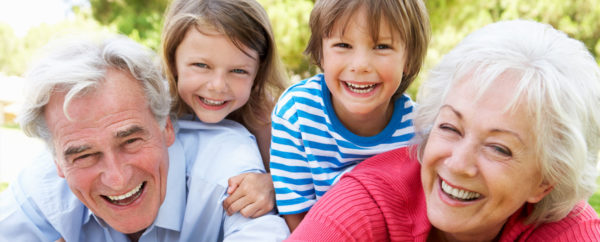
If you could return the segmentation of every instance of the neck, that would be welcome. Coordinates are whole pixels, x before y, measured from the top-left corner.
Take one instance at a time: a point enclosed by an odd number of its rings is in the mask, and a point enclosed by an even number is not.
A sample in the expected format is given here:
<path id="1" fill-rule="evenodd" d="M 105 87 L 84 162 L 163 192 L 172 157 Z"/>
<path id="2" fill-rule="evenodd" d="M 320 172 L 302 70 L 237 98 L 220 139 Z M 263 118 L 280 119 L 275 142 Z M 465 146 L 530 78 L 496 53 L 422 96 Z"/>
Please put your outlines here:
<path id="1" fill-rule="evenodd" d="M 340 121 L 348 130 L 357 135 L 367 137 L 376 135 L 383 131 L 391 119 L 394 111 L 393 99 L 387 106 L 371 111 L 373 112 L 362 114 L 355 114 L 346 109 L 341 105 L 332 100 L 332 103 L 335 113 Z"/>
<path id="2" fill-rule="evenodd" d="M 485 238 L 479 237 L 469 236 L 453 234 L 442 231 L 434 227 L 432 227 L 429 233 L 427 240 L 429 242 L 451 242 L 474 241 L 499 241 L 500 233 L 498 233 L 493 237 L 489 237 Z"/>
<path id="3" fill-rule="evenodd" d="M 134 233 L 128 234 L 127 233 L 127 237 L 131 240 L 129 241 L 136 242 L 137 242 L 145 230 L 145 229 Z"/>

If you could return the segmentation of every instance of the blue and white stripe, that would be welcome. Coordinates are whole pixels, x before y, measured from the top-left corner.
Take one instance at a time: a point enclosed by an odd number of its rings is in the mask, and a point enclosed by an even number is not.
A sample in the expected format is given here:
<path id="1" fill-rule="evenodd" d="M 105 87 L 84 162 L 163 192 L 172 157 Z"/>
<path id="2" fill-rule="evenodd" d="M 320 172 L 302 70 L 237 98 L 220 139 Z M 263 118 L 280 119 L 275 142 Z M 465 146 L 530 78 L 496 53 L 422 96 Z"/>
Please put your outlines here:
<path id="1" fill-rule="evenodd" d="M 270 167 L 275 189 L 278 209 L 281 214 L 295 214 L 307 211 L 343 174 L 353 169 L 356 164 L 371 156 L 400 147 L 407 146 L 414 135 L 414 129 L 412 123 L 414 104 L 408 96 L 404 95 L 396 100 L 394 106 L 394 113 L 386 128 L 379 134 L 369 137 L 362 137 L 354 134 L 345 128 L 337 118 L 333 109 L 323 75 L 321 74 L 302 81 L 290 87 L 279 99 L 272 116 L 272 134 Z"/>

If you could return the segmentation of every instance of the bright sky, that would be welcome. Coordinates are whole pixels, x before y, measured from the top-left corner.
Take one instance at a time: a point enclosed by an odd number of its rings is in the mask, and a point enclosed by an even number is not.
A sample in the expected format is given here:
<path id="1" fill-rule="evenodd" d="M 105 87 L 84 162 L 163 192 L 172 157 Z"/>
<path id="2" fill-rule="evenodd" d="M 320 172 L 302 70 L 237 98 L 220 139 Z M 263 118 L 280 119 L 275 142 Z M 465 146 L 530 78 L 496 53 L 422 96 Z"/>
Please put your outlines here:
<path id="1" fill-rule="evenodd" d="M 0 21 L 9 24 L 13 29 L 18 37 L 23 37 L 29 29 L 42 23 L 46 23 L 51 24 L 56 23 L 66 18 L 71 14 L 70 9 L 70 5 L 74 2 L 81 2 L 83 1 L 63 0 L 0 0 Z"/>

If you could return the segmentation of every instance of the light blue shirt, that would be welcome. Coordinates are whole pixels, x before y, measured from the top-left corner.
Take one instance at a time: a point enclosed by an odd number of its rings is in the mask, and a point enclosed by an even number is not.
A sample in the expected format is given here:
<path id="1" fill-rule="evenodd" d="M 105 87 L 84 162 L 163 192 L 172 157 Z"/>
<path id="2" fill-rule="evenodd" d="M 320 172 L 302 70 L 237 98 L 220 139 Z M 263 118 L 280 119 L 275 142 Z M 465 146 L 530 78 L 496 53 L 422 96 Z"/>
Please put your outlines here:
<path id="1" fill-rule="evenodd" d="M 166 197 L 153 224 L 145 230 L 139 241 L 279 241 L 288 237 L 289 231 L 283 219 L 272 212 L 256 219 L 245 218 L 239 212 L 228 217 L 221 204 L 226 197 L 227 179 L 244 172 L 265 172 L 254 137 L 242 126 L 232 121 L 226 120 L 218 124 L 208 124 L 184 120 L 177 123 L 177 134 L 175 142 L 169 149 L 169 166 Z M 85 207 L 71 191 L 64 179 L 58 177 L 52 158 L 48 153 L 38 158 L 13 181 L 7 190 L 0 195 L 0 241 L 54 241 L 62 237 L 67 241 L 129 241 L 125 235 L 115 230 Z"/>

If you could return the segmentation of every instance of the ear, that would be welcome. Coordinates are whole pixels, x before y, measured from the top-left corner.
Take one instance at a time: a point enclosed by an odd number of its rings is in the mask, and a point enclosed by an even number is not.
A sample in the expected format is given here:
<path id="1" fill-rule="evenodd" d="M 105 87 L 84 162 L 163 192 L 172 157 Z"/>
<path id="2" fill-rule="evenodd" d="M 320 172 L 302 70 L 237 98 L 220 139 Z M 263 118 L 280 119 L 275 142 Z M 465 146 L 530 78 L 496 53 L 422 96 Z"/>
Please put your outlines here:
<path id="1" fill-rule="evenodd" d="M 536 203 L 540 201 L 548 194 L 553 190 L 554 186 L 553 184 L 549 184 L 548 182 L 544 181 L 533 191 L 532 197 L 531 195 L 527 200 L 527 202 L 532 203 Z"/>
<path id="2" fill-rule="evenodd" d="M 54 162 L 57 169 L 57 173 L 59 177 L 64 178 L 65 178 L 64 174 L 60 165 L 59 166 L 59 162 L 55 157 Z"/>
<path id="3" fill-rule="evenodd" d="M 171 146 L 174 143 L 175 139 L 175 133 L 174 128 L 171 121 L 170 117 L 167 117 L 166 124 L 163 133 L 167 146 Z"/>

